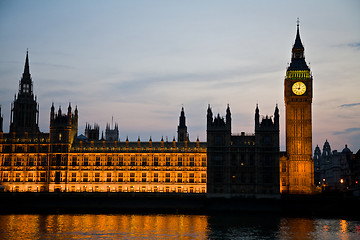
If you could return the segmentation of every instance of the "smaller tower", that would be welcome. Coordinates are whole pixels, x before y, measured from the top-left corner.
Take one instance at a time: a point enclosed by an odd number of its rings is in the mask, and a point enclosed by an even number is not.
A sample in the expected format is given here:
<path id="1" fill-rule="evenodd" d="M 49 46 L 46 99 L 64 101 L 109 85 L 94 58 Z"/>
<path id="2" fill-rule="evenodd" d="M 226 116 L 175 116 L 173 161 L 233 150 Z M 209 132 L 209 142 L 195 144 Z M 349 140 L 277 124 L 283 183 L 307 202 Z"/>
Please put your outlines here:
<path id="1" fill-rule="evenodd" d="M 229 105 L 227 106 L 225 119 L 218 114 L 213 119 L 213 113 L 209 104 L 207 111 L 207 160 L 208 164 L 207 169 L 207 193 L 211 194 L 220 193 L 230 193 L 230 157 L 231 135 L 231 114 Z"/>
<path id="2" fill-rule="evenodd" d="M 178 142 L 183 142 L 188 141 L 189 138 L 188 135 L 186 123 L 186 116 L 185 118 L 184 108 L 182 107 L 181 113 L 179 119 L 178 132 L 177 130 L 178 136 Z"/>
<path id="3" fill-rule="evenodd" d="M 321 182 L 320 176 L 321 162 L 321 151 L 318 145 L 317 145 L 314 151 L 314 157 L 313 155 L 314 163 L 314 183 L 316 186 L 320 186 Z"/>
<path id="4" fill-rule="evenodd" d="M 77 114 L 72 114 L 71 109 L 71 104 L 69 103 L 68 111 L 67 114 L 63 114 L 60 105 L 57 114 L 55 114 L 55 108 L 53 104 L 51 108 L 50 119 L 50 139 L 52 150 L 52 152 L 64 153 L 69 152 L 72 144 L 74 140 L 77 136 L 78 125 L 78 121 Z"/>
<path id="5" fill-rule="evenodd" d="M 118 125 L 116 122 L 114 128 L 113 126 L 113 120 L 112 118 L 112 122 L 111 127 L 109 123 L 106 124 L 105 135 L 105 140 L 108 141 L 118 141 L 119 139 L 119 134 Z"/>
<path id="6" fill-rule="evenodd" d="M 256 104 L 255 115 L 255 131 L 257 131 L 259 127 L 259 124 L 260 118 L 258 104 Z"/>
<path id="7" fill-rule="evenodd" d="M 93 127 L 87 123 L 86 124 L 85 131 L 85 135 L 88 140 L 91 141 L 95 141 L 99 140 L 99 125 L 95 123 Z"/>
<path id="8" fill-rule="evenodd" d="M 230 108 L 228 103 L 226 111 L 226 122 L 227 128 L 231 130 L 231 113 Z"/>
<path id="9" fill-rule="evenodd" d="M 279 113 L 276 105 L 274 112 L 274 117 L 272 120 L 272 116 L 268 116 L 262 117 L 260 124 L 259 121 L 259 109 L 257 105 L 255 116 L 255 144 L 256 146 L 255 159 L 257 167 L 256 175 L 257 183 L 257 192 L 263 192 L 272 193 L 278 194 L 280 190 L 279 185 L 279 157 L 280 159 L 279 153 L 280 149 L 279 138 Z"/>

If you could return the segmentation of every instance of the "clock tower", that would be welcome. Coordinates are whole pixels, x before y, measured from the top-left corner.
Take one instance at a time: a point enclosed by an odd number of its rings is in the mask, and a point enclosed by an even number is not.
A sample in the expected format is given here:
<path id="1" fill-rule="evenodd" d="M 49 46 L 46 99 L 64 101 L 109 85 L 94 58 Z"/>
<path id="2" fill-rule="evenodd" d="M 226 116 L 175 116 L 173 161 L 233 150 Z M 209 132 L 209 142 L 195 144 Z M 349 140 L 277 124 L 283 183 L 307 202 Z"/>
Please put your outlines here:
<path id="1" fill-rule="evenodd" d="M 305 60 L 304 52 L 304 48 L 300 38 L 299 27 L 299 21 L 297 24 L 297 32 L 295 42 L 292 49 L 292 53 L 291 62 L 286 72 L 286 76 L 284 82 L 284 94 L 286 113 L 286 154 L 280 161 L 281 192 L 292 194 L 311 194 L 313 191 L 313 184 L 314 180 L 313 171 L 312 146 L 312 104 L 313 90 L 312 85 L 313 81 L 312 74 Z"/>

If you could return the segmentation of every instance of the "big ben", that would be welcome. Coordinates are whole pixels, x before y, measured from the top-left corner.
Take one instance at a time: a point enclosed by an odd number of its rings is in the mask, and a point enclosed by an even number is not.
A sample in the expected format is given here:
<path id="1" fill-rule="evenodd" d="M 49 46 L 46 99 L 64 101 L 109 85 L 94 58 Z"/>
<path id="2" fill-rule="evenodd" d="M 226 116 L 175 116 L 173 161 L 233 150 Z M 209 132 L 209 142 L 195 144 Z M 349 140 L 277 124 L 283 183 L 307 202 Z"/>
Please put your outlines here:
<path id="1" fill-rule="evenodd" d="M 299 30 L 299 21 L 297 24 L 297 32 L 295 42 L 292 49 L 292 53 L 291 62 L 286 72 L 286 76 L 284 82 L 284 94 L 286 113 L 286 156 L 281 159 L 280 173 L 281 181 L 282 181 L 281 190 L 290 194 L 311 194 L 313 191 L 313 177 L 312 140 L 312 113 L 313 79 L 312 74 L 305 60 L 303 43 L 302 45 Z"/>

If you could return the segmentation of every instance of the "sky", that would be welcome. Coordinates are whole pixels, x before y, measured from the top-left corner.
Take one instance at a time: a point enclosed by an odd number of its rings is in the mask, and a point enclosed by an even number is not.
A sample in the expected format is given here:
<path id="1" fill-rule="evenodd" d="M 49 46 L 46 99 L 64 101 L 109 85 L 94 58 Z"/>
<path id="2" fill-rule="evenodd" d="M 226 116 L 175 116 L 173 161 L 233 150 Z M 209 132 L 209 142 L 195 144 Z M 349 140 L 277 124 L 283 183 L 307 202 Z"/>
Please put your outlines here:
<path id="1" fill-rule="evenodd" d="M 283 92 L 284 79 L 296 33 L 296 20 L 300 18 L 300 34 L 305 50 L 305 56 L 313 75 L 313 146 L 322 146 L 327 139 L 333 150 L 342 150 L 346 143 L 353 152 L 358 152 L 360 144 L 360 1 L 309 0 L 301 1 L 242 1 L 236 0 L 162 1 L 158 0 L 116 1 L 92 1 L 87 0 L 67 1 L 38 1 L 2 0 L 0 6 L 0 101 L 4 124 L 4 132 L 8 132 L 10 120 L 10 107 L 23 72 L 26 52 L 29 48 L 30 70 L 34 86 L 34 92 L 40 105 L 40 116 L 39 123 L 41 131 L 49 133 L 49 117 L 51 104 L 66 110 L 69 102 L 79 110 L 79 134 L 84 134 L 85 123 L 100 125 L 100 132 L 105 129 L 106 123 L 118 122 L 121 142 L 128 136 L 130 141 L 136 141 L 139 136 L 142 141 L 158 141 L 163 137 L 171 140 L 176 135 L 180 112 L 184 106 L 190 141 L 206 141 L 206 111 L 209 103 L 214 114 L 225 115 L 226 105 L 230 105 L 232 116 L 232 133 L 254 133 L 254 113 L 258 103 L 261 116 L 272 115 L 277 103 L 280 110 L 280 140 L 281 150 L 285 150 L 285 108 Z"/>

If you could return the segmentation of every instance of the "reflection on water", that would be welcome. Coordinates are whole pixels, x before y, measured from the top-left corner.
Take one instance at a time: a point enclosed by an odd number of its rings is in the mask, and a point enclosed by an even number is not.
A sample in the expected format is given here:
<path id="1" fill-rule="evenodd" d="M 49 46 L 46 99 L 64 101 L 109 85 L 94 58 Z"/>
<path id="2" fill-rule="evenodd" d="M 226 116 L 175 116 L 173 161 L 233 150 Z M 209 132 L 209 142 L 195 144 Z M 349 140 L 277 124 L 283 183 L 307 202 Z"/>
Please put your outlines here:
<path id="1" fill-rule="evenodd" d="M 202 215 L 128 215 L 124 214 L 114 215 L 61 215 L 0 215 L 0 239 L 220 239 L 334 239 L 360 239 L 359 225 L 360 221 L 353 221 L 338 219 L 285 218 L 280 216 L 251 214 L 243 215 L 229 215 L 225 214 L 208 216 Z"/>

